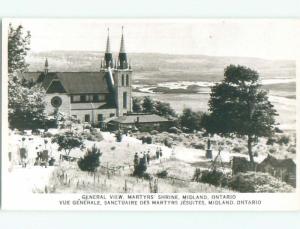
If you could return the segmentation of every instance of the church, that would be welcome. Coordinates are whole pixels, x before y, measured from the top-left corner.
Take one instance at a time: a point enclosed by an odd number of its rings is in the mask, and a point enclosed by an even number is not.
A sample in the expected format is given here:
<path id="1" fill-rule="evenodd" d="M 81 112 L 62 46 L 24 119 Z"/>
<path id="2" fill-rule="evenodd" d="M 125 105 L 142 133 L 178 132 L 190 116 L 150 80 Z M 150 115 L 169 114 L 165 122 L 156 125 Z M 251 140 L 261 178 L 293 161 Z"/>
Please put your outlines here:
<path id="1" fill-rule="evenodd" d="M 49 67 L 48 60 L 45 61 L 45 67 L 43 72 L 27 72 L 22 76 L 26 79 L 32 79 L 42 86 L 46 92 L 46 113 L 50 116 L 57 112 L 72 116 L 83 122 L 87 122 L 95 124 L 100 124 L 108 120 L 126 115 L 132 112 L 132 70 L 128 60 L 127 54 L 125 48 L 124 34 L 122 29 L 120 49 L 117 59 L 113 59 L 113 54 L 111 50 L 109 31 L 107 37 L 106 48 L 104 56 L 99 64 L 100 70 L 96 72 L 53 72 L 49 71 Z"/>

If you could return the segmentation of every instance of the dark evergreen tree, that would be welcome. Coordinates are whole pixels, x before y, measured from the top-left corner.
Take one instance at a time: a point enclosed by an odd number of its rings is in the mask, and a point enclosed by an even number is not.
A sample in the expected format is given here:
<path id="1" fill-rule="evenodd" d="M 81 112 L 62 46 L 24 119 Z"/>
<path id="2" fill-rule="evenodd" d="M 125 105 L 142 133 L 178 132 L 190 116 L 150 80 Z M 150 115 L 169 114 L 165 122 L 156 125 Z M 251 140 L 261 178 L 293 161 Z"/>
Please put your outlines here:
<path id="1" fill-rule="evenodd" d="M 259 74 L 255 71 L 247 67 L 231 65 L 225 69 L 224 74 L 225 78 L 222 82 L 212 87 L 209 103 L 210 114 L 203 117 L 203 124 L 209 133 L 215 133 L 223 135 L 229 135 L 233 134 L 239 136 L 247 136 L 248 140 L 248 151 L 251 163 L 254 163 L 252 148 L 254 141 L 259 137 L 264 136 L 269 137 L 274 133 L 275 123 L 275 116 L 277 113 L 274 107 L 268 99 L 267 92 L 260 87 L 259 80 Z"/>
<path id="2" fill-rule="evenodd" d="M 83 158 L 80 158 L 78 162 L 78 165 L 79 167 L 82 171 L 95 172 L 100 165 L 100 158 L 102 154 L 100 151 L 100 149 L 95 146 L 97 145 L 92 145 L 94 146 L 90 149 L 87 149 L 87 151 Z"/>

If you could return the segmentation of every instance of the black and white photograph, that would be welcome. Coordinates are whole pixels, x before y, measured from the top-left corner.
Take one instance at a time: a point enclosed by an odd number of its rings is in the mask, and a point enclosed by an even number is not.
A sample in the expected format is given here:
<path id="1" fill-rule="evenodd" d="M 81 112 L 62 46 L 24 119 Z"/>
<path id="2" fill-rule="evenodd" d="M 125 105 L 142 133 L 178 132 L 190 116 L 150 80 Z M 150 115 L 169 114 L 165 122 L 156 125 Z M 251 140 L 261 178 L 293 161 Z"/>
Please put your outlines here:
<path id="1" fill-rule="evenodd" d="M 2 81 L 2 204 L 6 209 L 39 209 L 58 209 L 62 206 L 71 204 L 76 209 L 119 207 L 124 208 L 130 204 L 139 207 L 178 209 L 235 209 L 239 208 L 266 209 L 294 209 L 299 208 L 297 173 L 296 118 L 297 51 L 300 32 L 298 20 L 253 19 L 65 19 L 5 19 L 2 25 L 3 68 Z M 269 199 L 265 204 L 262 196 L 282 195 L 277 204 Z"/>

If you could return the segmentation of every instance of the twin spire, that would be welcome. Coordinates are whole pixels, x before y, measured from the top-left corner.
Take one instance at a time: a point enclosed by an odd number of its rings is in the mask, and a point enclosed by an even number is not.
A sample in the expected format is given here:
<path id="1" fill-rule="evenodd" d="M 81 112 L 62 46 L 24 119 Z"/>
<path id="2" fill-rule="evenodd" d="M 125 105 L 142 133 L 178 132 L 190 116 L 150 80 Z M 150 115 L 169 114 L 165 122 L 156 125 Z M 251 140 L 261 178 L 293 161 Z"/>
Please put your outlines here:
<path id="1" fill-rule="evenodd" d="M 107 30 L 107 38 L 105 54 L 104 59 L 104 64 L 101 59 L 101 68 L 109 68 L 107 67 L 118 69 L 126 69 L 131 68 L 129 64 L 128 64 L 126 51 L 125 49 L 124 32 L 124 28 L 122 25 L 122 32 L 120 48 L 119 54 L 118 56 L 118 60 L 113 61 L 113 57 L 111 49 L 110 39 L 109 28 Z M 48 60 L 46 57 L 45 63 L 45 67 L 44 69 L 46 75 L 48 72 Z"/>
<path id="2" fill-rule="evenodd" d="M 122 34 L 121 38 L 120 51 L 118 57 L 118 61 L 113 61 L 113 58 L 111 50 L 110 40 L 109 27 L 107 31 L 108 32 L 106 46 L 104 62 L 104 67 L 101 60 L 101 69 L 102 67 L 109 68 L 107 67 L 122 69 L 126 69 L 129 67 L 127 59 L 127 55 L 125 49 L 124 33 L 124 29 L 122 25 Z"/>

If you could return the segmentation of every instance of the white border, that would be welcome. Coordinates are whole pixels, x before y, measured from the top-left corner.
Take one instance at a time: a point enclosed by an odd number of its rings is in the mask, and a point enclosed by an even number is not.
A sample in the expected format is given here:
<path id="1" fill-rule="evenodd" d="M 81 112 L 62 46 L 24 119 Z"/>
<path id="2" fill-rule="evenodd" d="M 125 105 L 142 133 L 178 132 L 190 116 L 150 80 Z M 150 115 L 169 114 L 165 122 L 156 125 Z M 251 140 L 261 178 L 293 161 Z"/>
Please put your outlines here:
<path id="1" fill-rule="evenodd" d="M 239 199 L 245 199 L 249 200 L 258 199 L 263 201 L 263 204 L 259 206 L 212 206 L 197 206 L 199 207 L 190 206 L 186 208 L 179 206 L 159 206 L 140 206 L 136 207 L 128 206 L 117 206 L 113 207 L 97 206 L 62 206 L 58 204 L 58 200 L 67 199 L 72 200 L 76 200 L 82 196 L 79 194 L 32 194 L 32 198 L 23 200 L 21 196 L 15 197 L 12 202 L 8 201 L 9 190 L 6 190 L 4 186 L 8 169 L 6 164 L 3 162 L 7 160 L 5 157 L 7 150 L 6 148 L 8 124 L 8 113 L 7 107 L 8 105 L 7 96 L 7 34 L 8 22 L 14 19 L 3 19 L 2 22 L 2 137 L 2 180 L 2 208 L 6 210 L 140 210 L 156 211 L 159 210 L 176 210 L 174 211 L 188 210 L 195 211 L 193 210 L 220 211 L 224 210 L 229 211 L 279 211 L 288 210 L 292 211 L 300 209 L 300 191 L 299 186 L 300 182 L 299 165 L 299 123 L 298 119 L 299 111 L 299 105 L 298 101 L 300 93 L 298 89 L 300 84 L 299 80 L 300 68 L 299 70 L 300 58 L 299 51 L 297 53 L 296 69 L 297 91 L 297 106 L 296 119 L 297 125 L 296 129 L 297 135 L 297 182 L 298 186 L 295 193 L 281 194 L 275 193 L 277 194 L 244 194 L 238 193 L 237 195 Z M 224 20 L 229 21 L 236 21 L 236 19 L 46 19 L 29 19 L 32 20 L 87 20 L 100 20 L 104 22 L 144 22 L 160 23 L 162 22 L 187 23 L 191 22 L 216 21 Z M 238 19 L 239 21 L 272 20 L 292 20 L 290 19 Z M 298 30 L 299 40 L 296 49 L 300 50 L 300 30 Z M 211 193 L 205 193 L 208 195 L 214 195 Z M 299 26 L 300 28 L 300 20 L 298 20 Z"/>

